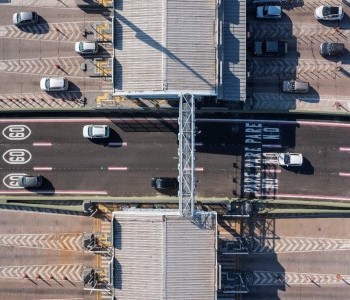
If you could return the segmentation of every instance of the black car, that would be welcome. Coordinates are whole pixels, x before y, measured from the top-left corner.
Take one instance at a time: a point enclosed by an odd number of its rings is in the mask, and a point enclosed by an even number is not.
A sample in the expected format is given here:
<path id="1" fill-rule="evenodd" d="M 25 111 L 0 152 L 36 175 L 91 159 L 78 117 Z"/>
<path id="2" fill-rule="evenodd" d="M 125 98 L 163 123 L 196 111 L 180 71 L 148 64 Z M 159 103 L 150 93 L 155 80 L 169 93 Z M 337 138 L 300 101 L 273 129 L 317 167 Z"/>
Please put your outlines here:
<path id="1" fill-rule="evenodd" d="M 337 56 L 342 55 L 345 51 L 345 46 L 343 43 L 327 42 L 326 43 L 322 43 L 320 46 L 320 54 L 323 56 Z"/>
<path id="2" fill-rule="evenodd" d="M 178 182 L 177 178 L 171 177 L 153 177 L 151 180 L 151 186 L 156 189 L 174 189 L 178 188 Z"/>
<path id="3" fill-rule="evenodd" d="M 255 41 L 253 45 L 253 51 L 255 56 L 268 57 L 279 57 L 284 55 L 287 54 L 288 46 L 288 45 L 287 41 L 274 40 L 270 40 L 270 41 L 265 40 L 263 41 Z"/>

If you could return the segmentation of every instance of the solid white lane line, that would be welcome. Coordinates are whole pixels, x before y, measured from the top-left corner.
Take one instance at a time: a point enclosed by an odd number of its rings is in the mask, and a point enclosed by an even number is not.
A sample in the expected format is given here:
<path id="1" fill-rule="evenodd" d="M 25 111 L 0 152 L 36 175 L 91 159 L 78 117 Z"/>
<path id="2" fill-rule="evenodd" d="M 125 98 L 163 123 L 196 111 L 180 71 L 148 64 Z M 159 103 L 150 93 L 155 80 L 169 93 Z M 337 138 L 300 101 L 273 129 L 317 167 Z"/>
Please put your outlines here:
<path id="1" fill-rule="evenodd" d="M 33 170 L 36 171 L 52 171 L 53 168 L 51 167 L 33 167 Z"/>
<path id="2" fill-rule="evenodd" d="M 263 197 L 268 196 L 266 197 L 272 196 L 275 198 L 291 198 L 296 199 L 294 198 L 307 199 L 326 200 L 338 200 L 342 201 L 342 200 L 346 201 L 350 201 L 350 197 L 343 197 L 331 196 L 315 195 L 297 194 L 275 194 L 271 195 L 267 194 L 262 194 Z"/>
<path id="3" fill-rule="evenodd" d="M 339 171 L 339 176 L 343 176 L 350 177 L 350 173 L 340 172 Z"/>
<path id="4" fill-rule="evenodd" d="M 341 147 L 340 146 L 339 151 L 350 152 L 350 147 Z"/>
<path id="5" fill-rule="evenodd" d="M 52 146 L 52 143 L 46 142 L 48 143 L 44 142 L 35 142 L 34 141 L 33 146 Z"/>
<path id="6" fill-rule="evenodd" d="M 195 171 L 201 172 L 199 171 L 204 171 L 204 168 L 202 167 L 197 167 L 196 166 Z"/>
<path id="7" fill-rule="evenodd" d="M 123 146 L 127 146 L 129 144 L 126 142 L 121 142 L 123 143 L 117 142 L 111 142 L 107 145 L 110 146 L 119 146 L 119 147 Z"/>
<path id="8" fill-rule="evenodd" d="M 194 144 L 196 145 L 194 146 L 203 146 L 203 143 L 199 142 Z"/>
<path id="9" fill-rule="evenodd" d="M 111 171 L 124 171 L 128 170 L 128 167 L 108 167 L 108 170 Z"/>
<path id="10" fill-rule="evenodd" d="M 75 190 L 77 191 L 65 190 L 40 190 L 30 191 L 26 190 L 22 191 L 16 191 L 0 190 L 0 194 L 68 194 L 87 195 L 107 195 L 107 192 L 105 191 L 83 191 Z"/>

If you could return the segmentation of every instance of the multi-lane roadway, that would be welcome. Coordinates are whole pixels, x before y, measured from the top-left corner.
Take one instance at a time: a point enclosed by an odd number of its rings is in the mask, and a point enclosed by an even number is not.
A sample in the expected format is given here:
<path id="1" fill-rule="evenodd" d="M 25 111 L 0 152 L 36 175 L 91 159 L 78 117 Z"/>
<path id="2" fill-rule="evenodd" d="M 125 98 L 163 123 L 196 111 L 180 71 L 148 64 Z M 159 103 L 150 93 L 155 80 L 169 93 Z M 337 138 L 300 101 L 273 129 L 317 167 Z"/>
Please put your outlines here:
<path id="1" fill-rule="evenodd" d="M 178 127 L 176 118 L 74 118 L 56 119 L 1 119 L 1 165 L 2 186 L 0 192 L 5 195 L 78 195 L 128 197 L 149 197 L 177 195 L 176 191 L 155 191 L 149 183 L 153 176 L 178 176 L 178 146 L 177 139 Z M 288 121 L 229 119 L 203 119 L 197 118 L 196 150 L 196 163 L 197 197 L 204 198 L 213 197 L 227 199 L 239 196 L 277 198 L 305 198 L 343 200 L 350 200 L 350 193 L 348 183 L 350 172 L 346 162 L 350 154 L 350 124 L 340 123 L 308 121 Z M 107 124 L 111 129 L 111 137 L 105 140 L 91 140 L 83 138 L 82 129 L 85 124 Z M 304 161 L 301 167 L 282 167 L 272 158 L 276 153 L 288 152 L 302 153 Z M 44 185 L 38 189 L 26 190 L 17 186 L 16 178 L 22 174 L 41 174 L 44 178 Z"/>

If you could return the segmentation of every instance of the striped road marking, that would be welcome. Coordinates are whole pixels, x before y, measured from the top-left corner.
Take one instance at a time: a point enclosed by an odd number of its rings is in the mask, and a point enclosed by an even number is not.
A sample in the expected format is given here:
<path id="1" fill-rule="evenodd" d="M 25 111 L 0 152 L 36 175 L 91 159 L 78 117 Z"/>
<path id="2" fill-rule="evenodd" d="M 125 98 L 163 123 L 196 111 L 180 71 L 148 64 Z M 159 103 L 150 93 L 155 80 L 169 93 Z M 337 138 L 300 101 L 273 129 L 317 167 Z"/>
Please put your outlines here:
<path id="1" fill-rule="evenodd" d="M 44 147 L 48 146 L 52 146 L 52 143 L 46 142 L 35 142 L 34 141 L 33 146 L 37 146 L 42 147 L 43 146 Z"/>

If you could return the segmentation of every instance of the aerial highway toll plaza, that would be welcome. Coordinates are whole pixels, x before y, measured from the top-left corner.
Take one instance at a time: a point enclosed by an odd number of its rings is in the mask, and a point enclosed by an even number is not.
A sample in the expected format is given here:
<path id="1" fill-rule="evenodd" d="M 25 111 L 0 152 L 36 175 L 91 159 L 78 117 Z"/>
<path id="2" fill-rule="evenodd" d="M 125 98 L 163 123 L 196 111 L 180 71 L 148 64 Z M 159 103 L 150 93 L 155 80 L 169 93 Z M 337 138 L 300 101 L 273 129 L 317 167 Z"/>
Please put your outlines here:
<path id="1" fill-rule="evenodd" d="M 2 158 L 0 162 L 2 224 L 0 231 L 0 299 L 128 299 L 229 300 L 252 299 L 348 299 L 350 282 L 349 185 L 350 124 L 348 115 L 322 116 L 295 114 L 258 114 L 230 109 L 252 101 L 258 105 L 265 96 L 263 84 L 270 81 L 265 90 L 274 89 L 275 79 L 263 78 L 267 60 L 246 58 L 247 37 L 263 35 L 254 21 L 247 29 L 247 16 L 252 15 L 252 6 L 244 1 L 185 0 L 120 1 L 98 0 L 60 0 L 60 9 L 68 13 L 72 9 L 105 18 L 104 22 L 93 20 L 90 27 L 80 27 L 79 39 L 99 36 L 99 47 L 104 49 L 103 59 L 90 56 L 79 66 L 84 72 L 103 75 L 103 86 L 111 82 L 111 90 L 106 97 L 97 96 L 94 110 L 6 113 L 0 119 Z M 118 109 L 114 104 L 132 99 L 153 101 L 155 107 Z M 255 98 L 248 99 L 247 83 L 252 71 L 261 85 L 254 86 Z M 69 35 L 60 39 L 60 52 L 73 45 Z M 271 98 L 295 103 L 297 98 L 285 98 L 275 91 Z M 36 7 L 41 15 L 54 4 L 48 0 L 45 5 Z M 105 38 L 112 44 L 112 56 L 105 48 Z M 339 67 L 337 63 L 325 67 L 329 72 Z M 55 35 L 63 34 L 63 29 L 56 24 Z M 85 86 L 98 84 L 90 79 L 84 82 Z M 10 34 L 10 29 L 3 27 L 0 34 Z M 271 72 L 278 70 L 271 59 Z M 279 31 L 290 30 L 290 22 Z M 74 82 L 76 73 L 66 75 Z M 275 27 L 266 21 L 262 27 Z M 224 109 L 217 103 L 230 103 Z M 75 25 L 65 24 L 70 31 Z M 169 105 L 160 109 L 160 102 Z M 56 66 L 55 72 L 65 71 Z M 304 5 L 311 11 L 309 1 Z M 53 27 L 44 26 L 49 33 Z"/>

